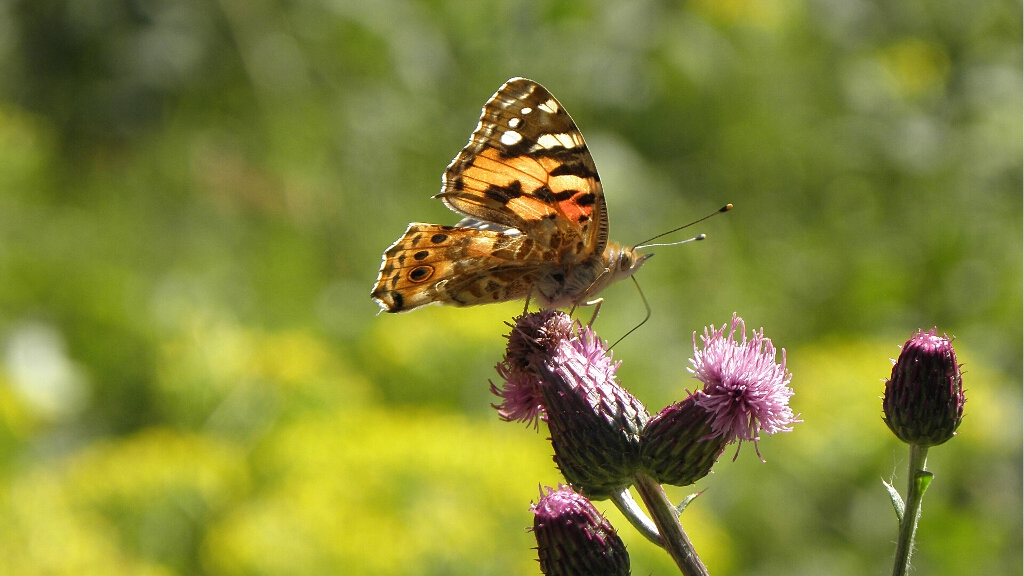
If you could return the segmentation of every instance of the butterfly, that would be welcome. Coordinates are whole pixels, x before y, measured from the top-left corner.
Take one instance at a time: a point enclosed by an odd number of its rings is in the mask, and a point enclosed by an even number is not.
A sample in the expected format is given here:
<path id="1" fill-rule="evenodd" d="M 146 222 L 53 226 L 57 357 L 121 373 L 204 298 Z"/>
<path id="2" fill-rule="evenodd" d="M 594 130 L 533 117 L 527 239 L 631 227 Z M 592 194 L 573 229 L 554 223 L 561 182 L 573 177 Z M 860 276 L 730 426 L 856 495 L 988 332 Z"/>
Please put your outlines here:
<path id="1" fill-rule="evenodd" d="M 532 298 L 548 309 L 601 303 L 591 299 L 609 285 L 634 274 L 651 254 L 640 254 L 636 249 L 608 241 L 608 215 L 600 177 L 579 129 L 561 104 L 539 83 L 523 78 L 511 78 L 483 106 L 481 118 L 468 143 L 445 170 L 441 192 L 434 196 L 465 218 L 453 226 L 411 222 L 403 235 L 384 252 L 382 265 L 371 297 L 388 313 L 402 312 L 435 303 L 465 306 Z"/>

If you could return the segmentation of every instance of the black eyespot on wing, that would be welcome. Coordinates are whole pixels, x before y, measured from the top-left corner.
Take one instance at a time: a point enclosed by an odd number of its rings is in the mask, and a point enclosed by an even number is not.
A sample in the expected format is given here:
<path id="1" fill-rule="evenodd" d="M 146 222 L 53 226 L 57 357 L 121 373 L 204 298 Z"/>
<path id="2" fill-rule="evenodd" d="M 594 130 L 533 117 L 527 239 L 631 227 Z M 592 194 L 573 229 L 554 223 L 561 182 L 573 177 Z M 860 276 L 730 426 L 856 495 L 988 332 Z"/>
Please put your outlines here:
<path id="1" fill-rule="evenodd" d="M 424 281 L 433 275 L 434 269 L 429 266 L 419 266 L 411 271 L 409 274 L 409 279 L 413 282 L 420 282 Z"/>
<path id="2" fill-rule="evenodd" d="M 413 255 L 413 258 L 418 261 L 425 259 L 429 254 L 429 252 L 425 250 L 423 250 L 418 252 Z"/>
<path id="3" fill-rule="evenodd" d="M 448 235 L 441 233 L 436 233 L 431 238 L 431 242 L 435 244 L 440 244 L 447 240 Z"/>

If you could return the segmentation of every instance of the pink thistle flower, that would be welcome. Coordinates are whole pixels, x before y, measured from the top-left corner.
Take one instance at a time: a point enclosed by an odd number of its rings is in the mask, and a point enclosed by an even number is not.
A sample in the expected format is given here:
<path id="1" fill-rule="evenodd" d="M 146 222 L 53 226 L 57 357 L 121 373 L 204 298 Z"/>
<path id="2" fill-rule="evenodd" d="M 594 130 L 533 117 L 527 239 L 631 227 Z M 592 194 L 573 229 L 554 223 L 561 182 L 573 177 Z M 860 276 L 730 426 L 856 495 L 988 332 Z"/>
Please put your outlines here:
<path id="1" fill-rule="evenodd" d="M 694 356 L 690 372 L 705 385 L 697 393 L 696 403 L 713 414 L 712 426 L 713 434 L 725 437 L 730 441 L 753 441 L 756 445 L 762 431 L 768 434 L 792 431 L 792 424 L 800 422 L 787 404 L 794 391 L 788 386 L 792 376 L 786 369 L 786 352 L 783 348 L 781 364 L 776 363 L 776 350 L 771 341 L 763 335 L 763 329 L 752 333 L 748 341 L 744 321 L 734 313 L 728 334 L 725 325 L 718 331 L 713 326 L 706 328 L 701 338 L 703 349 L 698 347 L 696 333 L 694 333 Z"/>
<path id="2" fill-rule="evenodd" d="M 492 404 L 503 421 L 520 421 L 533 424 L 536 430 L 540 420 L 546 421 L 545 406 L 537 369 L 548 357 L 554 354 L 563 341 L 571 337 L 573 332 L 573 322 L 566 314 L 547 309 L 536 313 L 525 314 L 516 318 L 511 331 L 507 336 L 508 342 L 505 356 L 495 368 L 502 381 L 501 387 L 490 381 L 490 391 L 501 399 L 500 404 Z"/>
<path id="3" fill-rule="evenodd" d="M 541 383 L 537 376 L 530 372 L 518 370 L 511 366 L 512 362 L 504 361 L 496 366 L 496 370 L 502 381 L 501 388 L 490 381 L 490 391 L 501 399 L 500 403 L 491 405 L 498 411 L 500 420 L 508 422 L 519 421 L 531 424 L 537 429 L 541 420 L 546 420 Z"/>

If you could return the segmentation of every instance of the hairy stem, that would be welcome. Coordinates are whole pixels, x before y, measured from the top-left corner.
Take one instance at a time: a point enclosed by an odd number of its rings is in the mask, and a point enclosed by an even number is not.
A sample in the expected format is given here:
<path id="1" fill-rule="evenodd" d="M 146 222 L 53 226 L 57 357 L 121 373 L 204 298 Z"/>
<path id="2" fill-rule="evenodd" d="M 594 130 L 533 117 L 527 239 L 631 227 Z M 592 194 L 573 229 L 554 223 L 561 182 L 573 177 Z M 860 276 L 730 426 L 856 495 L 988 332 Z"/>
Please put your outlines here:
<path id="1" fill-rule="evenodd" d="M 645 504 L 664 541 L 664 548 L 671 556 L 685 576 L 708 576 L 707 570 L 697 555 L 692 545 L 682 527 L 674 506 L 668 498 L 661 485 L 642 471 L 635 474 L 634 485 Z"/>
<path id="2" fill-rule="evenodd" d="M 928 448 L 910 444 L 910 458 L 908 474 L 908 487 L 904 512 L 899 531 L 893 570 L 893 576 L 905 576 L 909 569 L 911 555 L 913 551 L 914 538 L 920 514 L 924 492 L 931 478 L 931 474 L 926 471 L 926 463 Z"/>

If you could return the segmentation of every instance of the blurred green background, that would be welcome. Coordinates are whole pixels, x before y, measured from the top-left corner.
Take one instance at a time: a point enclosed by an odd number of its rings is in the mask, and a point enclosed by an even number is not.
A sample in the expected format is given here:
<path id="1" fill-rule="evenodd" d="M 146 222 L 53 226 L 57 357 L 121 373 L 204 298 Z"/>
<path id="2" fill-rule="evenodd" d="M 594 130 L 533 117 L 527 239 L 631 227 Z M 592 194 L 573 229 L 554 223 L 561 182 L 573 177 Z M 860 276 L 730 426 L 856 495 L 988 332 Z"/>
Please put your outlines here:
<path id="1" fill-rule="evenodd" d="M 728 454 L 696 488 L 709 488 L 684 514 L 684 525 L 714 575 L 888 574 L 897 528 L 882 478 L 904 489 L 906 452 L 881 422 L 880 394 L 899 346 L 919 327 L 955 335 L 969 401 L 958 438 L 931 451 L 932 484 L 925 500 L 915 564 L 922 575 L 1021 574 L 1022 188 L 1022 15 L 1019 1 L 833 0 L 560 1 L 392 0 L 5 0 L 0 12 L 0 575 L 439 575 L 538 574 L 528 508 L 541 486 L 559 482 L 545 432 L 498 422 L 487 387 L 518 303 L 379 316 L 369 297 L 384 249 L 413 221 L 450 224 L 459 219 L 434 199 L 443 169 L 469 138 L 483 103 L 509 76 L 529 76 L 548 87 L 576 118 L 602 171 L 614 240 L 631 244 L 734 202 L 735 211 L 696 227 L 710 236 L 704 243 L 660 250 L 637 276 L 653 307 L 653 319 L 615 348 L 622 380 L 654 412 L 695 387 L 686 369 L 693 331 L 727 322 L 734 311 L 786 349 L 802 425 L 759 444 L 766 464 L 746 445 L 734 463 Z M 597 328 L 606 339 L 616 339 L 643 318 L 643 306 L 630 282 L 609 288 Z M 600 503 L 628 544 L 635 574 L 677 574 L 666 555 L 640 538 L 607 503 Z"/>

